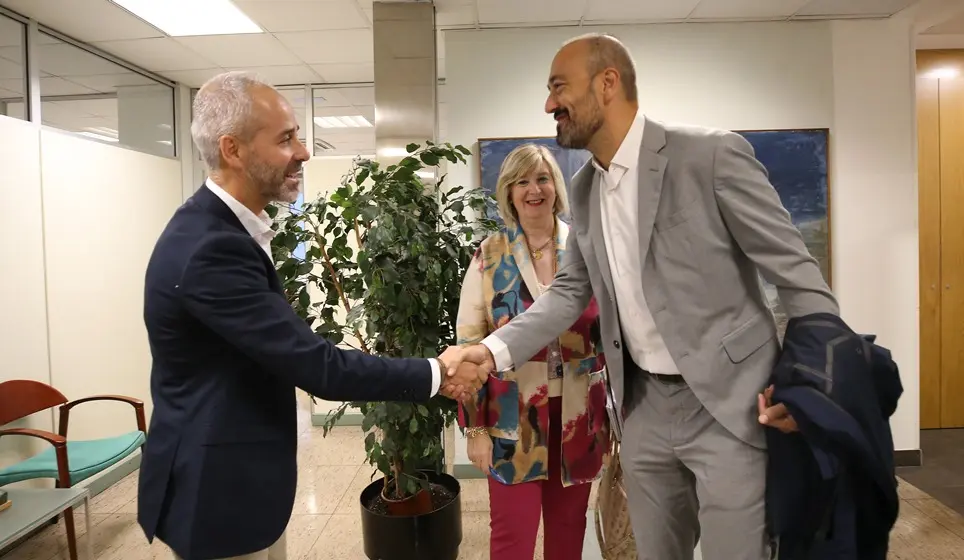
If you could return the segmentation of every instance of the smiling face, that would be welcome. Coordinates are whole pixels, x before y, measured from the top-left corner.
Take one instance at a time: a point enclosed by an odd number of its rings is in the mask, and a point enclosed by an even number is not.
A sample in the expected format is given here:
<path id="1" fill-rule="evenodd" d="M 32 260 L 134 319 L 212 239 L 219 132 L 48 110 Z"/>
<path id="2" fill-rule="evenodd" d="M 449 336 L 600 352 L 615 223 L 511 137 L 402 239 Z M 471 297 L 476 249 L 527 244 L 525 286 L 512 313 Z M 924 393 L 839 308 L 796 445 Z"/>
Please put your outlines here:
<path id="1" fill-rule="evenodd" d="M 244 144 L 242 152 L 244 173 L 250 184 L 265 200 L 292 203 L 297 200 L 303 173 L 302 165 L 311 156 L 298 137 L 298 125 L 292 108 L 285 98 L 272 89 L 260 88 L 253 94 L 253 120 L 258 128 L 250 140 Z"/>
<path id="2" fill-rule="evenodd" d="M 544 160 L 540 160 L 538 164 L 533 167 L 511 186 L 510 196 L 513 207 L 520 222 L 534 222 L 544 219 L 548 216 L 554 214 L 557 194 L 555 185 L 551 171 Z"/>
<path id="3" fill-rule="evenodd" d="M 590 74 L 589 51 L 586 42 L 575 42 L 567 45 L 558 52 L 552 63 L 548 85 L 549 93 L 545 107 L 546 112 L 553 115 L 557 124 L 557 142 L 563 147 L 577 149 L 586 149 L 595 135 L 604 125 L 600 81 Z"/>

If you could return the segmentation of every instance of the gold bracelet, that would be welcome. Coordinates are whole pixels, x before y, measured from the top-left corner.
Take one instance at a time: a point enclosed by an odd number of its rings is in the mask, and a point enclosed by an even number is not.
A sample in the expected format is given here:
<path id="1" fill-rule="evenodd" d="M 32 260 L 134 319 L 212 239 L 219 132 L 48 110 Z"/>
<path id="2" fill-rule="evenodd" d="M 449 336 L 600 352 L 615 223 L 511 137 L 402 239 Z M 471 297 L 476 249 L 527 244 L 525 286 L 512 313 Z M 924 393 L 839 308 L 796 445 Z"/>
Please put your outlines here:
<path id="1" fill-rule="evenodd" d="M 471 438 L 482 435 L 488 435 L 488 429 L 484 427 L 466 427 L 466 433 L 467 437 Z"/>

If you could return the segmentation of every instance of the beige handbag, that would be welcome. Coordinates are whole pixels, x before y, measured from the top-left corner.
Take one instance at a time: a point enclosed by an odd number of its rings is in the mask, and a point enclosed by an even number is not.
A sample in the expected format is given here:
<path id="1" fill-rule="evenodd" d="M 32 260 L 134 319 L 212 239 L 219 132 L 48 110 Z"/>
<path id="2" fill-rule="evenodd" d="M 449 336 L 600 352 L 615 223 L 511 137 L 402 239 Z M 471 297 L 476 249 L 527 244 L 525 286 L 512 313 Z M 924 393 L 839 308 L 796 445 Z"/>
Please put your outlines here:
<path id="1" fill-rule="evenodd" d="M 619 458 L 619 444 L 613 441 L 609 463 L 600 481 L 594 516 L 596 532 L 603 560 L 634 560 L 638 559 L 635 541 L 630 520 L 628 502 L 623 482 L 623 474 Z"/>

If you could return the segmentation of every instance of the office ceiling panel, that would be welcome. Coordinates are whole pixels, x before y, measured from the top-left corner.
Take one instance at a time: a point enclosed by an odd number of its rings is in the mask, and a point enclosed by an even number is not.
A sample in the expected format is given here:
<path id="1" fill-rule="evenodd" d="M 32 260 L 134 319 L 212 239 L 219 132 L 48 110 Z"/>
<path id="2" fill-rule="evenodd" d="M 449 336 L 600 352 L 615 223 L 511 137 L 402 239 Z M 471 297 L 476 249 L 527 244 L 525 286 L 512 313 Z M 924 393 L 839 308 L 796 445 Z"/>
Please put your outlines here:
<path id="1" fill-rule="evenodd" d="M 476 0 L 479 23 L 484 25 L 489 24 L 503 25 L 514 24 L 544 24 L 570 22 L 576 22 L 580 21 L 586 8 L 587 0 Z M 596 2 L 601 0 L 592 0 Z"/>
<path id="2" fill-rule="evenodd" d="M 142 75 L 132 72 L 120 74 L 99 75 L 83 76 L 70 76 L 70 81 L 75 83 L 100 92 L 115 92 L 119 87 L 149 85 L 156 83 L 152 80 Z M 47 92 L 41 92 L 46 96 Z"/>
<path id="3" fill-rule="evenodd" d="M 0 0 L 0 5 L 4 6 L 75 38 L 86 42 L 161 37 L 165 34 L 107 0 Z"/>
<path id="4" fill-rule="evenodd" d="M 758 18 L 763 19 L 785 19 L 791 17 L 807 4 L 811 0 L 702 0 L 688 15 L 689 20 L 734 20 Z"/>
<path id="5" fill-rule="evenodd" d="M 314 64 L 310 67 L 321 77 L 321 81 L 325 83 L 349 83 L 370 82 L 374 81 L 374 63 L 354 63 L 352 64 Z"/>
<path id="6" fill-rule="evenodd" d="M 176 41 L 221 67 L 251 67 L 296 65 L 302 62 L 299 58 L 288 49 L 276 38 L 269 34 L 247 34 L 240 35 L 177 37 Z"/>
<path id="7" fill-rule="evenodd" d="M 127 61 L 138 61 L 138 65 L 142 66 L 155 72 L 161 72 L 171 70 L 189 70 L 210 68 L 218 65 L 172 38 L 165 37 L 147 39 L 99 42 L 93 43 L 94 46 Z"/>
<path id="8" fill-rule="evenodd" d="M 964 12 L 958 16 L 950 19 L 944 22 L 934 26 L 926 30 L 924 34 L 933 35 L 964 35 Z"/>
<path id="9" fill-rule="evenodd" d="M 811 0 L 794 15 L 798 18 L 806 18 L 861 17 L 881 17 L 890 16 L 914 4 L 917 0 Z"/>
<path id="10" fill-rule="evenodd" d="M 366 28 L 370 26 L 370 20 L 359 5 L 353 0 L 332 0 L 321 2 L 310 0 L 281 0 L 268 2 L 263 0 L 238 0 L 234 3 L 247 15 L 268 32 L 279 32 Z"/>
<path id="11" fill-rule="evenodd" d="M 314 83 L 320 81 L 319 75 L 308 66 L 304 64 L 299 65 L 285 66 L 243 67 L 227 68 L 227 70 L 238 70 L 255 72 L 259 77 L 268 82 L 275 85 L 280 85 Z"/>
<path id="12" fill-rule="evenodd" d="M 607 21 L 605 22 L 638 21 L 652 22 L 659 21 L 684 21 L 700 1 L 698 0 L 648 0 L 644 2 L 640 1 L 610 0 L 590 0 L 586 15 L 586 21 L 593 22 Z"/>
<path id="13" fill-rule="evenodd" d="M 370 63 L 374 61 L 373 50 L 373 38 L 371 28 L 359 29 L 278 33 L 277 37 L 288 49 L 303 61 L 309 64 L 335 64 Z"/>

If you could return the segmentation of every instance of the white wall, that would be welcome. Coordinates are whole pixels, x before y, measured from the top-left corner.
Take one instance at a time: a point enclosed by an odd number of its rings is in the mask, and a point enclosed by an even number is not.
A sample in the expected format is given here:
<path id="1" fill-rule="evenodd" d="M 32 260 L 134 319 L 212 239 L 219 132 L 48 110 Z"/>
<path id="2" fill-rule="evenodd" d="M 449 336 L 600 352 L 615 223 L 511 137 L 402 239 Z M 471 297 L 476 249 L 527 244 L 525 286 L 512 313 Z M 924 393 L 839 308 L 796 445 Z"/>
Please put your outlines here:
<path id="1" fill-rule="evenodd" d="M 143 399 L 149 420 L 151 405 L 149 386 L 151 359 L 144 328 L 142 299 L 146 264 L 158 234 L 182 201 L 181 162 L 103 144 L 0 116 L 0 201 L 17 212 L 8 212 L 11 230 L 0 246 L 0 257 L 7 265 L 0 280 L 0 348 L 6 365 L 0 370 L 0 381 L 29 378 L 51 384 L 71 399 L 106 393 L 121 394 Z M 137 428 L 130 405 L 106 402 L 84 404 L 71 412 L 69 438 L 85 439 L 115 435 Z M 29 448 L 4 437 L 0 466 L 6 466 L 43 448 Z M 42 429 L 57 429 L 49 412 L 30 420 Z"/>
<path id="2" fill-rule="evenodd" d="M 901 367 L 905 392 L 893 422 L 896 449 L 919 449 L 918 383 L 916 177 L 914 115 L 910 23 L 903 19 L 889 21 L 659 25 L 598 28 L 615 34 L 630 48 L 636 60 L 641 109 L 652 118 L 733 129 L 828 127 L 831 131 L 831 191 L 833 282 L 845 319 L 857 330 L 876 333 L 881 343 L 892 350 Z M 517 30 L 445 31 L 446 67 L 447 137 L 442 139 L 476 149 L 478 137 L 554 136 L 554 121 L 544 110 L 549 65 L 560 43 L 584 31 L 565 27 Z M 468 165 L 449 169 L 451 183 L 477 186 L 479 161 L 471 156 Z M 457 433 L 456 464 L 468 464 L 462 436 Z"/>
<path id="3" fill-rule="evenodd" d="M 41 134 L 42 164 L 51 375 L 52 384 L 70 399 L 92 394 L 115 393 L 143 399 L 148 418 L 152 407 L 149 386 L 151 359 L 143 319 L 144 276 L 149 256 L 160 233 L 182 201 L 181 168 L 178 161 L 85 140 L 46 128 Z M 120 429 L 136 429 L 131 406 L 120 403 L 87 404 L 71 411 L 70 437 L 89 438 L 116 435 Z"/>
<path id="4" fill-rule="evenodd" d="M 0 236 L 0 262 L 4 263 L 0 286 L 0 352 L 3 364 L 0 368 L 0 382 L 13 378 L 49 382 L 49 373 L 44 272 L 43 218 L 40 173 L 40 130 L 29 123 L 0 116 L 0 208 L 6 209 L 7 235 Z M 34 438 L 18 437 L 0 437 L 0 466 L 11 464 L 42 450 L 48 444 Z M 51 431 L 54 427 L 51 412 L 42 412 L 16 423 L 10 427 L 26 427 Z"/>

